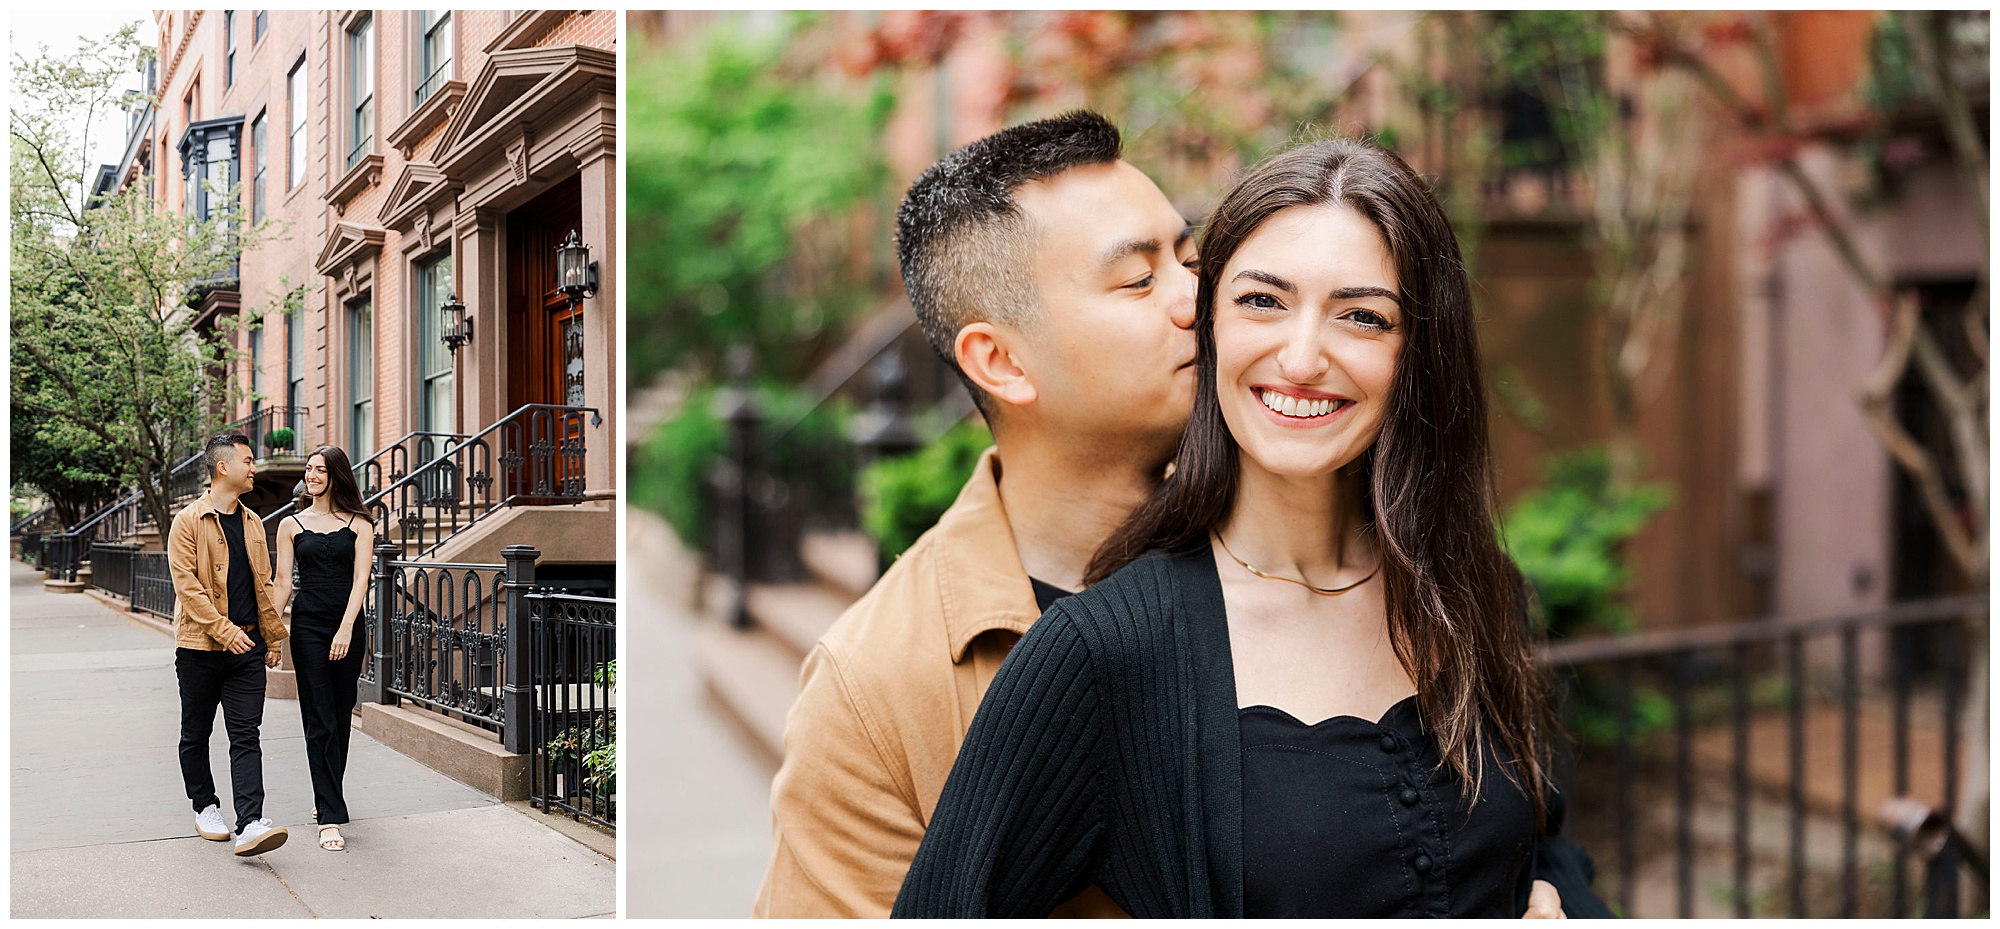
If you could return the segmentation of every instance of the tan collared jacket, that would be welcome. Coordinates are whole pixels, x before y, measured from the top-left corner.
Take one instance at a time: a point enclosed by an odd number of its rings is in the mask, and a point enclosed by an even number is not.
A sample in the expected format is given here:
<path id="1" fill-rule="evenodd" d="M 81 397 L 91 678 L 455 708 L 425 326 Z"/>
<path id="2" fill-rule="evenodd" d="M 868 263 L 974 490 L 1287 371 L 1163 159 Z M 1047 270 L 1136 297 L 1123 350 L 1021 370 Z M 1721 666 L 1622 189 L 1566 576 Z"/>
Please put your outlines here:
<path id="1" fill-rule="evenodd" d="M 222 651 L 233 627 L 229 617 L 227 542 L 209 494 L 205 492 L 175 515 L 167 540 L 167 560 L 176 598 L 174 621 L 176 646 L 195 650 Z M 274 649 L 290 635 L 272 601 L 271 559 L 265 532 L 257 514 L 239 501 L 238 512 L 242 514 L 245 545 L 253 576 L 259 615 L 258 626 L 266 644 Z"/>
<path id="2" fill-rule="evenodd" d="M 1011 647 L 1040 616 L 1028 576 L 1020 562 L 998 488 L 999 460 L 990 448 L 950 509 L 826 632 L 803 666 L 800 696 L 786 719 L 783 763 L 771 787 L 774 827 L 772 858 L 753 910 L 757 917 L 888 917 L 981 699 Z M 1114 903 L 1094 886 L 1051 914 L 1060 917 L 1123 916 Z"/>

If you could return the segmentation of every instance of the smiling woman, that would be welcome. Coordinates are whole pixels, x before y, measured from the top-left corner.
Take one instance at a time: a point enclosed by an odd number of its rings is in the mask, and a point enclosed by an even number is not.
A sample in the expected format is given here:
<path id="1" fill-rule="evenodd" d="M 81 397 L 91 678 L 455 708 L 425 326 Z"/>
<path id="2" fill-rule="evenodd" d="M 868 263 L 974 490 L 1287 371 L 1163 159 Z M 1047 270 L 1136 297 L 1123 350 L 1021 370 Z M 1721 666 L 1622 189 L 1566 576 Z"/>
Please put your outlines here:
<path id="1" fill-rule="evenodd" d="M 1360 141 L 1329 140 L 1300 145 L 1253 170 L 1217 207 L 1204 242 L 1195 321 L 1199 375 L 1191 420 L 1170 474 L 1092 560 L 1087 591 L 1055 603 L 1023 637 L 987 692 L 896 904 L 898 916 L 1043 915 L 1078 885 L 1094 882 L 1134 916 L 1552 916 L 1554 892 L 1571 912 L 1609 915 L 1590 893 L 1580 850 L 1559 837 L 1561 806 L 1546 777 L 1543 684 L 1529 664 L 1520 575 L 1496 542 L 1482 390 L 1467 282 L 1457 243 L 1436 199 L 1400 158 Z"/>

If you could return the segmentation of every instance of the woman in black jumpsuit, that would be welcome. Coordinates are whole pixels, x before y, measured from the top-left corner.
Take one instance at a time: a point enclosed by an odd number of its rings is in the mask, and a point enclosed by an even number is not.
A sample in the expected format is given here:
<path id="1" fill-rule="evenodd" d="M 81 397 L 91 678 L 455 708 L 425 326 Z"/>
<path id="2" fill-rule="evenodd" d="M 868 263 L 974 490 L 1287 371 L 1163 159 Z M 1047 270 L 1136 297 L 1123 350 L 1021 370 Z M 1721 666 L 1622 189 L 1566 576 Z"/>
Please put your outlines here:
<path id="1" fill-rule="evenodd" d="M 349 461 L 341 449 L 326 445 L 309 456 L 299 514 L 285 520 L 279 528 L 278 567 L 281 600 L 292 600 L 292 653 L 322 849 L 343 851 L 346 843 L 338 827 L 350 821 L 343 785 L 354 709 L 365 647 L 358 625 L 374 540 L 374 526 L 362 503 Z M 288 590 L 296 566 L 296 587 Z"/>

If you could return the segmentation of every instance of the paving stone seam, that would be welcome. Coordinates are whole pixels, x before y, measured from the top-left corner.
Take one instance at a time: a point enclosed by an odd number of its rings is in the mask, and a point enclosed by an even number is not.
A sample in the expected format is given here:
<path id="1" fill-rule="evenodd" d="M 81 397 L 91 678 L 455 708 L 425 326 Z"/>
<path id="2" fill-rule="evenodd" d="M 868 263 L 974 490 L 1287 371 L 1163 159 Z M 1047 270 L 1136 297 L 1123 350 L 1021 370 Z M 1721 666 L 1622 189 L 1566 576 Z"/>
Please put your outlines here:
<path id="1" fill-rule="evenodd" d="M 269 862 L 265 860 L 264 855 L 258 855 L 255 859 L 265 867 L 295 901 L 313 918 L 319 918 L 319 914 L 306 904 Z"/>

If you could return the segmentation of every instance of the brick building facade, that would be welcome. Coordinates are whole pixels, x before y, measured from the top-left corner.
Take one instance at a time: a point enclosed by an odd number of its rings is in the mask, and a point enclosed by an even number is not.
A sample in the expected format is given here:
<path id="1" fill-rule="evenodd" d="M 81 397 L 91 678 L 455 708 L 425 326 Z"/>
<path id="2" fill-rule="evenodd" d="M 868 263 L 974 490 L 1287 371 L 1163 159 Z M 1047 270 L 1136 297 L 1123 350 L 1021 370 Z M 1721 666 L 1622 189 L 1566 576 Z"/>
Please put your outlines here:
<path id="1" fill-rule="evenodd" d="M 270 232 L 245 247 L 237 280 L 206 289 L 192 305 L 197 330 L 233 342 L 241 352 L 234 378 L 247 394 L 223 419 L 244 420 L 256 440 L 290 426 L 297 451 L 333 443 L 359 464 L 402 443 L 416 460 L 380 469 L 391 477 L 435 455 L 451 438 L 417 448 L 411 433 L 474 436 L 532 404 L 590 409 L 564 428 L 588 453 L 554 466 L 557 482 L 583 481 L 583 504 L 506 514 L 432 554 L 445 559 L 496 561 L 499 545 L 528 541 L 556 560 L 610 566 L 613 559 L 618 384 L 622 363 L 617 326 L 616 13 L 604 11 L 159 11 L 159 55 L 149 82 L 159 108 L 134 119 L 125 161 L 104 175 L 105 184 L 146 184 L 161 211 L 207 214 L 203 178 L 238 186 L 245 216 Z M 596 289 L 577 300 L 557 291 L 556 246 L 574 231 L 597 267 Z M 252 504 L 269 513 L 287 500 L 299 470 L 275 459 Z M 461 326 L 444 307 L 462 303 Z"/>

